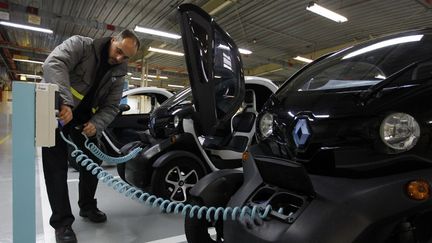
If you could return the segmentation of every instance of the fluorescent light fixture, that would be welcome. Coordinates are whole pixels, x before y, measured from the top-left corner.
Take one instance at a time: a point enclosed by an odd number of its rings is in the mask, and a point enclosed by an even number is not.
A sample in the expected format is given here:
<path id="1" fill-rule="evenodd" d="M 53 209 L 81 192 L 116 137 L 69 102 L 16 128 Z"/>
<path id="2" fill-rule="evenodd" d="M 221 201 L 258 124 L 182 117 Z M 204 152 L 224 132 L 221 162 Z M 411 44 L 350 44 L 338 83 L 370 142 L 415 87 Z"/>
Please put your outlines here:
<path id="1" fill-rule="evenodd" d="M 13 58 L 14 61 L 22 62 L 33 63 L 38 64 L 42 64 L 45 62 L 40 61 L 36 61 L 32 60 L 24 59 Z"/>
<path id="2" fill-rule="evenodd" d="M 306 9 L 310 11 L 315 13 L 339 23 L 346 22 L 348 19 L 345 17 L 328 9 L 321 6 L 313 2 L 310 2 L 307 7 Z"/>
<path id="3" fill-rule="evenodd" d="M 148 34 L 153 35 L 165 37 L 175 39 L 179 39 L 182 37 L 179 35 L 175 34 L 161 31 L 153 29 L 137 26 L 136 26 L 134 30 L 134 31 Z"/>
<path id="4" fill-rule="evenodd" d="M 132 80 L 137 80 L 141 81 L 142 79 L 138 77 L 131 77 Z M 150 79 L 145 79 L 145 80 L 149 81 L 153 81 Z"/>
<path id="5" fill-rule="evenodd" d="M 152 78 L 158 78 L 158 76 L 154 75 L 147 75 L 147 77 Z M 168 79 L 168 77 L 166 76 L 159 76 L 159 79 Z"/>
<path id="6" fill-rule="evenodd" d="M 241 54 L 245 54 L 248 55 L 252 53 L 252 51 L 246 49 L 240 48 L 238 49 Z M 221 49 L 228 50 L 229 52 L 230 48 L 228 46 L 221 44 L 220 43 L 217 47 Z"/>
<path id="7" fill-rule="evenodd" d="M 294 58 L 293 59 L 303 62 L 308 63 L 310 63 L 314 60 L 306 58 L 305 57 L 297 56 Z"/>
<path id="8" fill-rule="evenodd" d="M 17 75 L 24 76 L 27 78 L 32 79 L 42 79 L 42 76 L 38 75 L 26 74 L 19 74 Z"/>
<path id="9" fill-rule="evenodd" d="M 168 84 L 169 87 L 180 88 L 184 88 L 185 86 L 180 85 L 176 85 Z"/>
<path id="10" fill-rule="evenodd" d="M 411 42 L 420 41 L 423 37 L 423 35 L 410 35 L 412 36 L 407 36 L 395 38 L 383 41 L 377 43 L 360 49 L 352 52 L 343 57 L 342 59 L 346 59 L 359 55 L 372 51 L 382 48 L 394 45 Z"/>
<path id="11" fill-rule="evenodd" d="M 168 77 L 166 76 L 161 76 L 151 75 L 147 75 L 147 78 L 155 78 L 164 79 L 168 79 Z M 137 80 L 141 80 L 141 78 L 137 77 L 131 77 L 131 79 Z"/>
<path id="12" fill-rule="evenodd" d="M 23 29 L 35 31 L 47 33 L 52 34 L 53 32 L 52 30 L 44 28 L 37 27 L 26 25 L 25 25 L 14 23 L 4 21 L 0 21 L 0 25 L 3 25 L 11 27 Z"/>
<path id="13" fill-rule="evenodd" d="M 148 51 L 156 52 L 160 53 L 173 55 L 180 56 L 184 56 L 184 53 L 174 51 L 170 51 L 168 50 L 162 49 L 151 47 L 149 47 Z"/>
<path id="14" fill-rule="evenodd" d="M 242 54 L 248 55 L 252 53 L 252 51 L 245 49 L 239 48 L 239 52 Z"/>
<path id="15" fill-rule="evenodd" d="M 127 75 L 130 76 L 133 74 L 130 72 L 128 72 Z"/>
<path id="16" fill-rule="evenodd" d="M 230 0 L 225 0 L 224 2 L 217 7 L 213 9 L 213 10 L 209 12 L 210 15 L 214 15 L 218 12 L 220 11 L 232 3 L 232 1 Z"/>

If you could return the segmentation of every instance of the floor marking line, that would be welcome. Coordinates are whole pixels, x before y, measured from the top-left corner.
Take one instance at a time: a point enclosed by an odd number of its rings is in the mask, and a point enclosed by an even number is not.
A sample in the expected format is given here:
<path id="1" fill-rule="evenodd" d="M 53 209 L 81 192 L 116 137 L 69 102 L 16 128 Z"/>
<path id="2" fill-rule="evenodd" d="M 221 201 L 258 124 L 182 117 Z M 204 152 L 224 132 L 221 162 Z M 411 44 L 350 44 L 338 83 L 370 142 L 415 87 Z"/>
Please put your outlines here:
<path id="1" fill-rule="evenodd" d="M 187 242 L 187 240 L 185 234 L 181 235 L 166 238 L 152 241 L 145 242 L 148 243 L 180 243 Z M 215 229 L 211 228 L 213 229 L 209 229 L 208 232 L 211 236 L 215 236 L 216 234 L 216 233 Z"/>
<path id="2" fill-rule="evenodd" d="M 44 175 L 43 170 L 42 160 L 41 156 L 37 156 L 38 168 L 39 179 L 40 189 L 41 204 L 42 210 L 43 230 L 44 234 L 44 242 L 47 243 L 54 243 L 55 241 L 55 235 L 54 230 L 49 224 L 49 219 L 51 214 L 51 210 L 47 194 Z"/>
<path id="3" fill-rule="evenodd" d="M 10 134 L 7 134 L 4 138 L 0 139 L 0 145 L 7 141 L 10 137 Z"/>

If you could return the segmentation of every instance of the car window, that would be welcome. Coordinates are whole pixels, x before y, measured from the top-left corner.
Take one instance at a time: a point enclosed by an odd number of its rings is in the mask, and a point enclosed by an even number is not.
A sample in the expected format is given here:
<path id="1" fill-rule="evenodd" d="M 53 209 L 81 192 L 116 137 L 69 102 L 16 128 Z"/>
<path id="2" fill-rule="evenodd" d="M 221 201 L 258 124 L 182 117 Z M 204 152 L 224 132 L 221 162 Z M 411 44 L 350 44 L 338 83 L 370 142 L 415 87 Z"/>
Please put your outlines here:
<path id="1" fill-rule="evenodd" d="M 135 94 L 137 95 L 131 95 L 127 96 L 126 101 L 125 103 L 129 105 L 130 106 L 130 110 L 128 111 L 122 113 L 124 114 L 141 114 L 150 113 L 156 108 L 160 106 L 160 105 L 156 97 L 154 96 L 139 94 Z"/>
<path id="2" fill-rule="evenodd" d="M 428 33 L 415 33 L 399 36 L 391 36 L 340 51 L 312 64 L 283 85 L 277 95 L 282 95 L 286 92 L 298 92 L 328 90 L 340 90 L 345 89 L 356 90 L 365 89 L 382 81 L 394 74 L 405 67 L 415 62 L 423 60 L 429 57 L 432 46 L 432 34 Z M 420 77 L 427 76 L 427 66 L 416 71 Z M 409 78 L 404 77 L 404 82 L 408 82 L 419 77 Z"/>

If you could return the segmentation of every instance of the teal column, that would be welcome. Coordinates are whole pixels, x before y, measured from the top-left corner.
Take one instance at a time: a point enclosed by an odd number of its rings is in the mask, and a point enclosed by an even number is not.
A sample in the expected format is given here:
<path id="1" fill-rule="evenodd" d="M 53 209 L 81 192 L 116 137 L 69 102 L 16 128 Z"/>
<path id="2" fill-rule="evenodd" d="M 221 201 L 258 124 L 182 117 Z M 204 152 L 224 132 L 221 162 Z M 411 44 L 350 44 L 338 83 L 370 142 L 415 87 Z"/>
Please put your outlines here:
<path id="1" fill-rule="evenodd" d="M 13 154 L 12 163 L 13 207 L 13 243 L 29 243 L 36 242 L 35 211 L 35 83 L 30 83 L 13 81 L 13 99 L 12 106 L 13 110 L 12 121 L 12 156 Z"/>

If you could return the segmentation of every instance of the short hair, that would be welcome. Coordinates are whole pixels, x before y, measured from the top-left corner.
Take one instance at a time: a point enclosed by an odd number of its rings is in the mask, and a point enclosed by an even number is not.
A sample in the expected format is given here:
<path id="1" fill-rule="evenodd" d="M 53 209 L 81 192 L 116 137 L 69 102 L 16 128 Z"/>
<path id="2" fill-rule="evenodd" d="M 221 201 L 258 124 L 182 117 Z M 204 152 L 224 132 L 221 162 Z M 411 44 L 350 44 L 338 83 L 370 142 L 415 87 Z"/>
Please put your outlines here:
<path id="1" fill-rule="evenodd" d="M 130 38 L 134 40 L 137 48 L 137 51 L 140 47 L 140 41 L 138 37 L 134 31 L 128 29 L 124 29 L 114 37 L 116 41 L 122 42 L 121 41 L 125 38 Z"/>

